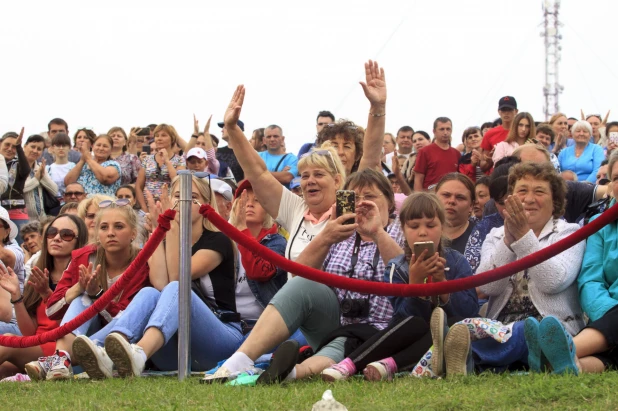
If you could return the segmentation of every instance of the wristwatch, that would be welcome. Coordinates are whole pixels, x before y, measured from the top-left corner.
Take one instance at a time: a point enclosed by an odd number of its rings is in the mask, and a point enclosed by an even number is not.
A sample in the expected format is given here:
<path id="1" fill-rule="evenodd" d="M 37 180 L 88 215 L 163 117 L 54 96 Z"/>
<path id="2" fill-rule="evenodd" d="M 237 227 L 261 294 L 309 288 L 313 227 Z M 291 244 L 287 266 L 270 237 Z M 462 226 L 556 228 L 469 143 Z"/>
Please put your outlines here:
<path id="1" fill-rule="evenodd" d="M 101 288 L 97 294 L 93 296 L 88 294 L 88 296 L 91 300 L 95 300 L 99 298 L 104 292 L 103 288 L 102 290 Z"/>

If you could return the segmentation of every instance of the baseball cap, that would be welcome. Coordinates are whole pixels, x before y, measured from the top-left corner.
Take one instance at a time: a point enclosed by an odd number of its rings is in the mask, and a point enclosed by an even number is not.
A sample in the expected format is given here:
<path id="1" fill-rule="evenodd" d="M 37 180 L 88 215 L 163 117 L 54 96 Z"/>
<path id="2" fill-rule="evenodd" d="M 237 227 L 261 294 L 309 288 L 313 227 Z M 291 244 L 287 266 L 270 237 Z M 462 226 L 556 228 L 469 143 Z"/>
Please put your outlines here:
<path id="1" fill-rule="evenodd" d="M 499 105 L 498 110 L 500 110 L 504 108 L 510 108 L 516 110 L 517 108 L 517 103 L 514 97 L 510 96 L 503 96 L 499 101 Z"/>
<path id="2" fill-rule="evenodd" d="M 226 183 L 225 182 L 218 179 L 211 179 L 211 186 L 214 192 L 219 194 L 223 196 L 227 201 L 232 201 L 233 197 L 232 188 Z"/>
<path id="3" fill-rule="evenodd" d="M 237 124 L 244 133 L 244 124 L 240 119 L 239 121 L 238 119 Z M 219 122 L 218 125 L 221 128 L 223 128 L 224 124 L 224 122 Z"/>
<path id="4" fill-rule="evenodd" d="M 302 177 L 295 177 L 290 183 L 290 189 L 292 189 L 296 188 L 300 186 L 301 178 Z"/>
<path id="5" fill-rule="evenodd" d="M 250 182 L 246 179 L 242 181 L 236 190 L 235 194 L 234 195 L 234 199 L 238 198 L 242 193 L 245 190 L 251 190 L 252 188 L 252 186 Z"/>
<path id="6" fill-rule="evenodd" d="M 197 157 L 201 159 L 207 159 L 207 157 L 206 153 L 202 148 L 198 147 L 194 147 L 187 152 L 186 158 L 188 159 L 191 157 Z"/>

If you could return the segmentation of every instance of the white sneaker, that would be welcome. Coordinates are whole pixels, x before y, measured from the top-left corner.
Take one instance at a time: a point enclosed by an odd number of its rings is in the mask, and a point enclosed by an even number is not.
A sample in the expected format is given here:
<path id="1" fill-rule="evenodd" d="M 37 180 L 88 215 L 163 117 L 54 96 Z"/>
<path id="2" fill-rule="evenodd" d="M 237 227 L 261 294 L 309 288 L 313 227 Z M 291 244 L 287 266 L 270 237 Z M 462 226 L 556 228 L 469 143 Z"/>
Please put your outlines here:
<path id="1" fill-rule="evenodd" d="M 115 333 L 110 333 L 105 340 L 105 351 L 116 367 L 120 376 L 123 377 L 139 377 L 144 369 L 145 367 L 145 355 L 143 349 L 135 344 L 130 344 L 122 335 Z"/>
<path id="2" fill-rule="evenodd" d="M 46 357 L 39 357 L 38 360 L 27 363 L 24 367 L 31 381 L 42 381 L 46 379 L 47 374 L 50 370 L 53 362 L 54 362 L 54 355 Z"/>
<path id="3" fill-rule="evenodd" d="M 46 375 L 46 380 L 62 380 L 73 379 L 73 371 L 70 359 L 65 355 L 63 351 L 56 350 L 55 356 L 52 356 L 52 361 L 50 369 Z"/>
<path id="4" fill-rule="evenodd" d="M 104 348 L 97 346 L 86 336 L 80 335 L 74 339 L 72 347 L 73 354 L 78 364 L 81 365 L 88 374 L 89 378 L 97 380 L 109 378 L 113 377 L 112 371 L 113 363 L 107 354 Z"/>

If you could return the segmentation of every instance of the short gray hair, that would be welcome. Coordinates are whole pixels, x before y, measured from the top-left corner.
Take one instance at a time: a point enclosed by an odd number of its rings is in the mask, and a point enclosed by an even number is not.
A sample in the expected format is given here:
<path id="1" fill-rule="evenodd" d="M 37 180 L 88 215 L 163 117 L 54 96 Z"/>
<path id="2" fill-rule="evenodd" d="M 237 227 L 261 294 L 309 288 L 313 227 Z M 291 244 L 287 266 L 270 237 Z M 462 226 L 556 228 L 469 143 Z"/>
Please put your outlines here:
<path id="1" fill-rule="evenodd" d="M 572 129 L 571 127 L 572 132 L 574 132 L 578 129 L 580 128 L 584 128 L 588 131 L 591 136 L 593 132 L 592 127 L 588 121 L 583 120 L 579 120 L 573 124 Z"/>

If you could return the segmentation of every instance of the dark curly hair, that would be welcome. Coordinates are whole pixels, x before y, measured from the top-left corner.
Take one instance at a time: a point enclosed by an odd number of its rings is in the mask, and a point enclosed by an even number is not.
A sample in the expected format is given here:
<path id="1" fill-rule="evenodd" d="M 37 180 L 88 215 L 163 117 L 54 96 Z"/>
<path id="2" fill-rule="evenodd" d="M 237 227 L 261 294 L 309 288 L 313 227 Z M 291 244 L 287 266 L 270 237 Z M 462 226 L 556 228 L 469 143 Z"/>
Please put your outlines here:
<path id="1" fill-rule="evenodd" d="M 355 163 L 359 161 L 363 153 L 363 149 L 364 129 L 353 122 L 345 119 L 342 119 L 337 122 L 326 125 L 319 134 L 317 138 L 318 142 L 317 146 L 321 146 L 324 142 L 334 140 L 337 136 L 341 136 L 346 141 L 354 141 L 356 154 L 355 155 Z"/>

